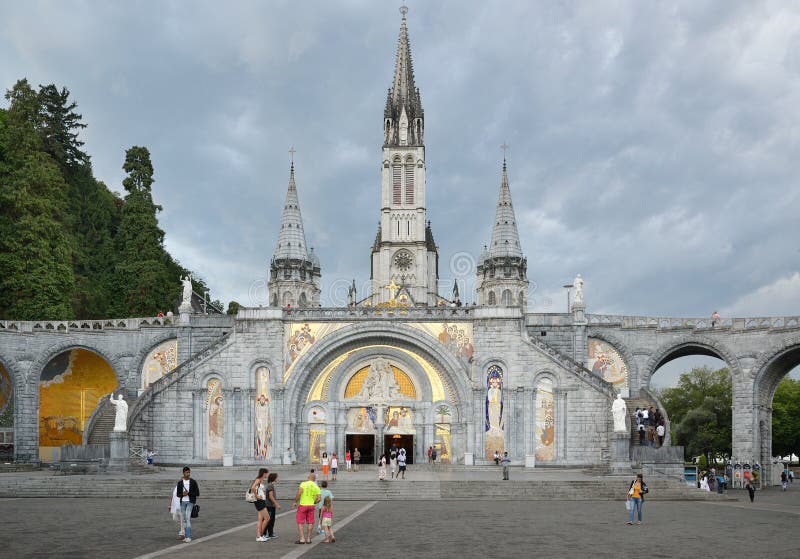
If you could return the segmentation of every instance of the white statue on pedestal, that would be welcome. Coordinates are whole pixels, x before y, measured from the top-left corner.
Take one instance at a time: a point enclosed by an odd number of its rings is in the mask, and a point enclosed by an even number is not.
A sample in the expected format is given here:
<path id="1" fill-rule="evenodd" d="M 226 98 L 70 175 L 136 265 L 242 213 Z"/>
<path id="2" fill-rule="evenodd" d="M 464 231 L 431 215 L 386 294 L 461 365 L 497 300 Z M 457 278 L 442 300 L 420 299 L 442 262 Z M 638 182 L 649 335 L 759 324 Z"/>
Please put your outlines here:
<path id="1" fill-rule="evenodd" d="M 113 394 L 112 392 L 109 402 L 116 407 L 115 422 L 113 432 L 127 432 L 127 426 L 128 404 L 123 398 L 122 392 L 119 394 L 117 400 L 113 400 Z"/>
<path id="2" fill-rule="evenodd" d="M 614 401 L 612 405 L 611 410 L 614 421 L 614 432 L 627 432 L 626 420 L 627 412 L 627 406 L 620 393 Z"/>
<path id="3" fill-rule="evenodd" d="M 193 290 L 192 283 L 192 278 L 191 273 L 185 277 L 181 278 L 182 283 L 183 287 L 182 296 L 182 304 L 189 305 L 191 304 L 191 299 Z"/>
<path id="4" fill-rule="evenodd" d="M 575 278 L 573 283 L 575 291 L 574 296 L 574 304 L 584 304 L 584 300 L 583 287 L 584 281 L 579 273 Z"/>

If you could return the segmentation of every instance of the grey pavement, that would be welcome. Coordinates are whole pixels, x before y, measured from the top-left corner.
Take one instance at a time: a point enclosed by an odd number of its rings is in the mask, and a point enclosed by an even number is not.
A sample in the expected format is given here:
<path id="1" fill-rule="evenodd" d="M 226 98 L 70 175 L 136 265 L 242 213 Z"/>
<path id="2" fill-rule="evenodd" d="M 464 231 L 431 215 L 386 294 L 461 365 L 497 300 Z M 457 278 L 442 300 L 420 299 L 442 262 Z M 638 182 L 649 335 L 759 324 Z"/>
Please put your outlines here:
<path id="1" fill-rule="evenodd" d="M 316 535 L 313 545 L 294 545 L 296 530 L 289 502 L 281 500 L 287 512 L 276 524 L 279 539 L 263 543 L 255 542 L 254 507 L 242 500 L 201 499 L 201 517 L 193 524 L 195 542 L 179 545 L 176 525 L 167 512 L 168 499 L 113 499 L 113 485 L 107 499 L 0 499 L 0 533 L 7 556 L 21 559 L 45 557 L 62 558 L 107 557 L 130 559 L 143 556 L 184 558 L 253 557 L 485 557 L 493 555 L 571 557 L 591 554 L 595 557 L 749 557 L 796 558 L 800 551 L 800 486 L 784 494 L 778 490 L 759 491 L 754 504 L 746 500 L 718 502 L 646 502 L 643 526 L 627 526 L 623 501 L 421 501 L 341 502 L 336 504 L 336 544 L 324 545 Z M 278 489 L 288 497 L 293 487 L 286 483 Z"/>

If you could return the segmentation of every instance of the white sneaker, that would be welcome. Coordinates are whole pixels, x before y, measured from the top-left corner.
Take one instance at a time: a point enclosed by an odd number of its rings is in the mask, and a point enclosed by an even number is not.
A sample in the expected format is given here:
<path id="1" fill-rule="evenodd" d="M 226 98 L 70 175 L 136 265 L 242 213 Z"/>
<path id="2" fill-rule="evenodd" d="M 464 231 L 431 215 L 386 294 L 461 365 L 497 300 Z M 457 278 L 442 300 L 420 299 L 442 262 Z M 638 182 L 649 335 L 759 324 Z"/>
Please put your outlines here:
<path id="1" fill-rule="evenodd" d="M 261 536 L 255 539 L 259 542 L 263 542 L 267 541 L 268 538 L 265 536 Z"/>
<path id="2" fill-rule="evenodd" d="M 183 541 L 183 543 L 188 543 L 192 541 L 192 539 L 190 538 L 185 538 Z"/>

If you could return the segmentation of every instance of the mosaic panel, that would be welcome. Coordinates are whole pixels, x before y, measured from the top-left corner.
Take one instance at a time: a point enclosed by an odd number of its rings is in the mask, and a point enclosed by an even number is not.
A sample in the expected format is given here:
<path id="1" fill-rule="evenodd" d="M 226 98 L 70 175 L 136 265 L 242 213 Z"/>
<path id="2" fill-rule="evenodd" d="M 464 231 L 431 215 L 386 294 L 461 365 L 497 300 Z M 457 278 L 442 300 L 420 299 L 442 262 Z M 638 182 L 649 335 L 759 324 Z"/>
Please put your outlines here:
<path id="1" fill-rule="evenodd" d="M 222 460 L 224 449 L 224 397 L 222 391 L 222 383 L 217 379 L 213 379 L 208 382 L 206 401 L 206 406 L 208 422 L 207 437 L 207 458 L 211 460 Z"/>
<path id="2" fill-rule="evenodd" d="M 535 457 L 537 461 L 552 461 L 555 457 L 554 432 L 555 408 L 553 394 L 553 382 L 548 379 L 541 379 L 536 386 L 536 403 L 534 435 L 535 437 Z"/>
<path id="3" fill-rule="evenodd" d="M 177 339 L 164 342 L 155 348 L 149 353 L 144 362 L 141 373 L 141 384 L 142 388 L 146 388 L 151 384 L 176 368 L 178 363 L 178 344 Z"/>
<path id="4" fill-rule="evenodd" d="M 628 372 L 627 365 L 619 352 L 612 346 L 603 340 L 588 338 L 588 362 L 587 367 L 596 375 L 611 383 L 615 390 L 623 394 L 623 397 L 629 397 Z"/>

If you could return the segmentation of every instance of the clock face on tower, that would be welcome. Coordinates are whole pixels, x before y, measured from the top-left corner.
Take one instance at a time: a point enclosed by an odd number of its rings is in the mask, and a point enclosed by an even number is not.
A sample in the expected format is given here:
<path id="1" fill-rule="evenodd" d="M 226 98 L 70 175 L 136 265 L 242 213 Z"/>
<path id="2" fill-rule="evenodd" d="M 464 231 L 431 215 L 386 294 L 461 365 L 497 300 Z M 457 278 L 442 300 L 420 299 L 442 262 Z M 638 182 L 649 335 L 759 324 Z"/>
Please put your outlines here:
<path id="1" fill-rule="evenodd" d="M 410 252 L 404 250 L 400 250 L 394 255 L 393 260 L 394 267 L 398 270 L 403 272 L 407 271 L 411 269 L 413 265 L 413 257 Z"/>

